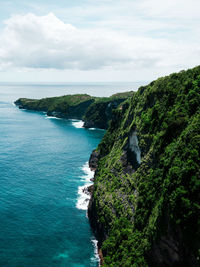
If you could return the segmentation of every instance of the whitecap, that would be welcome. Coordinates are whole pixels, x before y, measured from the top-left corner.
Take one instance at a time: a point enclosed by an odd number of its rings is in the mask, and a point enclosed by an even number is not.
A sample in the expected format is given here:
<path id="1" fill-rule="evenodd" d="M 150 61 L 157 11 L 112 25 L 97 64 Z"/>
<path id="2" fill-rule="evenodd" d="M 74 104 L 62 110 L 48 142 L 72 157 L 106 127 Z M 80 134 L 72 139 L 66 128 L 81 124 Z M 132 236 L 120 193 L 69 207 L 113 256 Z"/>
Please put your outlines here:
<path id="1" fill-rule="evenodd" d="M 62 119 L 57 117 L 52 116 L 45 115 L 45 119 L 60 119 L 58 120 Z"/>
<path id="2" fill-rule="evenodd" d="M 83 128 L 84 122 L 81 120 L 71 120 L 72 124 L 75 128 Z"/>

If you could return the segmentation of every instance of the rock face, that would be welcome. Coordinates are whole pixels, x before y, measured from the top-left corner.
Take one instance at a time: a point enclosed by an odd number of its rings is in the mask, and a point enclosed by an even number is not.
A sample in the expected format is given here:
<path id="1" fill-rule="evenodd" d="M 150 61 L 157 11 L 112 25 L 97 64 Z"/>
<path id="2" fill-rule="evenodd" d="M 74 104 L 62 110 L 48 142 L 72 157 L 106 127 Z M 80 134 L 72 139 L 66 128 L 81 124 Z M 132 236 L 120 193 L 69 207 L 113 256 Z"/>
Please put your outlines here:
<path id="1" fill-rule="evenodd" d="M 109 99 L 105 99 L 94 102 L 87 110 L 83 119 L 84 119 L 84 127 L 87 128 L 94 128 L 107 129 L 109 125 L 109 121 L 111 120 L 112 116 L 112 111 L 117 108 L 120 104 L 126 100 L 126 98 L 118 99 L 111 99 L 107 98 Z"/>
<path id="2" fill-rule="evenodd" d="M 97 169 L 98 165 L 99 156 L 99 152 L 98 152 L 95 150 L 94 149 L 91 155 L 90 154 L 89 165 L 90 169 L 94 171 Z"/>
<path id="3" fill-rule="evenodd" d="M 88 214 L 91 225 L 98 240 L 104 260 L 104 266 L 121 266 L 125 267 L 136 266 L 169 267 L 185 266 L 192 267 L 200 266 L 200 219 L 199 215 L 200 189 L 200 75 L 200 66 L 196 68 L 171 75 L 157 80 L 144 87 L 139 88 L 138 92 L 129 100 L 119 108 L 113 112 L 110 126 L 98 147 L 92 154 L 90 160 L 90 166 L 95 170 L 94 187 L 88 210 Z"/>
<path id="4" fill-rule="evenodd" d="M 134 131 L 130 134 L 129 139 L 129 147 L 130 149 L 135 155 L 137 163 L 140 164 L 141 162 L 141 151 L 138 144 L 138 140 L 136 131 Z"/>

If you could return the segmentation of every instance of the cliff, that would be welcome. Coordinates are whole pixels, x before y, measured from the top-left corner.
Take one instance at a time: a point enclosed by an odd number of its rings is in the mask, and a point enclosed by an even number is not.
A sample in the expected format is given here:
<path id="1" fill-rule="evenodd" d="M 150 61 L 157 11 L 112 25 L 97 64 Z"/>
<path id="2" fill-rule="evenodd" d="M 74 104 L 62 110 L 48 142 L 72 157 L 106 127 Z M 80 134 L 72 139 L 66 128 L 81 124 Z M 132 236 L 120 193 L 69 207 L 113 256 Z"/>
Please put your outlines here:
<path id="1" fill-rule="evenodd" d="M 90 128 L 94 127 L 96 128 L 107 129 L 110 121 L 112 117 L 112 113 L 113 109 L 117 108 L 121 103 L 127 99 L 132 96 L 133 92 L 127 92 L 123 93 L 119 93 L 109 97 L 99 98 L 101 97 L 93 97 L 86 94 L 68 95 L 63 96 L 59 97 L 55 97 L 39 99 L 33 99 L 21 98 L 14 102 L 19 108 L 24 109 L 38 111 L 42 111 L 47 112 L 47 116 L 53 116 L 61 118 L 72 119 L 82 119 L 84 122 L 84 128 Z"/>
<path id="2" fill-rule="evenodd" d="M 98 98 L 90 105 L 86 111 L 84 116 L 83 117 L 84 123 L 84 127 L 87 128 L 96 128 L 107 129 L 109 125 L 109 122 L 112 118 L 112 111 L 117 108 L 120 104 L 133 95 L 133 92 L 127 92 L 123 93 L 120 93 L 113 95 L 110 97 Z"/>
<path id="3" fill-rule="evenodd" d="M 170 266 L 200 266 L 200 141 L 200 66 L 192 69 L 175 73 L 152 82 L 148 85 L 140 88 L 130 99 L 121 104 L 120 108 L 114 110 L 110 126 L 98 147 L 92 154 L 90 160 L 90 166 L 95 170 L 94 187 L 88 210 L 88 214 L 91 225 L 99 242 L 99 247 L 104 259 L 104 266 L 121 266 L 126 267 L 135 266 Z"/>
<path id="4" fill-rule="evenodd" d="M 67 95 L 59 97 L 55 97 L 39 99 L 31 99 L 21 98 L 16 101 L 15 100 L 15 104 L 21 108 L 29 110 L 39 111 L 43 111 L 47 112 L 47 115 L 52 116 L 69 119 L 82 119 L 83 114 L 84 114 L 87 109 L 95 100 L 95 98 L 90 96 L 86 94 L 79 94 L 75 95 Z"/>

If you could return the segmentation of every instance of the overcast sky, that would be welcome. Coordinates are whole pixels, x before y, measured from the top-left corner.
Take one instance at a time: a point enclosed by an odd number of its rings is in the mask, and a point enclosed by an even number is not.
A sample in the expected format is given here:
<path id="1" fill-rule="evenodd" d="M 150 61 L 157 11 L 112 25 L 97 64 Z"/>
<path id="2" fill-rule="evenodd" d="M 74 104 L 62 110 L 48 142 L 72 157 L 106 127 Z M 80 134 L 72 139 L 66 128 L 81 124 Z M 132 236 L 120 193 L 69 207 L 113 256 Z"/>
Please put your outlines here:
<path id="1" fill-rule="evenodd" d="M 193 67 L 200 64 L 200 0 L 170 0 L 166 1 L 156 0 L 49 0 L 0 0 L 0 81 L 68 82 L 123 81 L 148 81 L 172 72 Z"/>

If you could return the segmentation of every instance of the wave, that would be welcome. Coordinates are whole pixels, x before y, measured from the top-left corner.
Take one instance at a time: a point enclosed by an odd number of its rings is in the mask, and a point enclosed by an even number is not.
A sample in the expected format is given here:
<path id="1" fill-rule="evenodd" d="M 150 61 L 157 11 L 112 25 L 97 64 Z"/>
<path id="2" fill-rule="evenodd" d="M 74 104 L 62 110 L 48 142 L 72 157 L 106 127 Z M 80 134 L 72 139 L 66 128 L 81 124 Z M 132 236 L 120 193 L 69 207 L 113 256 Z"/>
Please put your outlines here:
<path id="1" fill-rule="evenodd" d="M 105 129 L 97 128 L 88 128 L 88 130 L 92 130 L 101 131 L 105 131 Z"/>
<path id="2" fill-rule="evenodd" d="M 45 115 L 45 119 L 60 119 L 58 120 L 62 119 L 57 117 L 52 116 Z"/>
<path id="3" fill-rule="evenodd" d="M 90 193 L 88 191 L 88 186 L 92 185 L 91 179 L 94 177 L 94 171 L 91 171 L 90 167 L 89 169 L 89 163 L 87 162 L 82 166 L 82 170 L 84 174 L 85 175 L 81 176 L 81 181 L 86 183 L 83 185 L 78 187 L 78 196 L 76 206 L 79 209 L 83 210 L 87 210 L 90 198 Z"/>
<path id="4" fill-rule="evenodd" d="M 84 173 L 84 175 L 80 178 L 84 178 L 84 180 L 89 181 L 94 177 L 94 171 L 91 170 L 89 166 L 89 162 L 87 162 L 83 165 L 82 170 Z"/>
<path id="5" fill-rule="evenodd" d="M 84 175 L 81 176 L 81 181 L 86 183 L 83 185 L 78 187 L 78 196 L 76 206 L 79 209 L 83 210 L 87 210 L 88 208 L 89 201 L 91 196 L 89 191 L 88 190 L 88 186 L 92 185 L 93 184 L 91 180 L 94 176 L 94 171 L 91 170 L 89 166 L 89 162 L 86 162 L 81 168 L 84 174 Z M 93 236 L 93 239 L 91 239 L 92 244 L 94 248 L 94 254 L 90 259 L 93 264 L 97 263 L 100 264 L 100 260 L 98 252 L 98 248 L 97 244 L 98 242 Z"/>
<path id="6" fill-rule="evenodd" d="M 98 252 L 98 246 L 97 245 L 98 241 L 96 239 L 92 239 L 91 241 L 93 245 L 94 249 L 94 255 L 95 256 L 91 257 L 91 261 L 94 263 L 99 263 L 100 265 L 100 260 Z"/>
<path id="7" fill-rule="evenodd" d="M 81 120 L 73 120 L 75 119 L 71 120 L 72 124 L 75 128 L 83 128 L 84 122 Z"/>
<path id="8" fill-rule="evenodd" d="M 87 192 L 87 188 L 89 185 L 90 184 L 83 186 L 79 186 L 78 189 L 78 195 L 79 195 L 77 200 L 76 207 L 79 209 L 83 210 L 87 210 L 90 198 L 90 194 Z"/>

